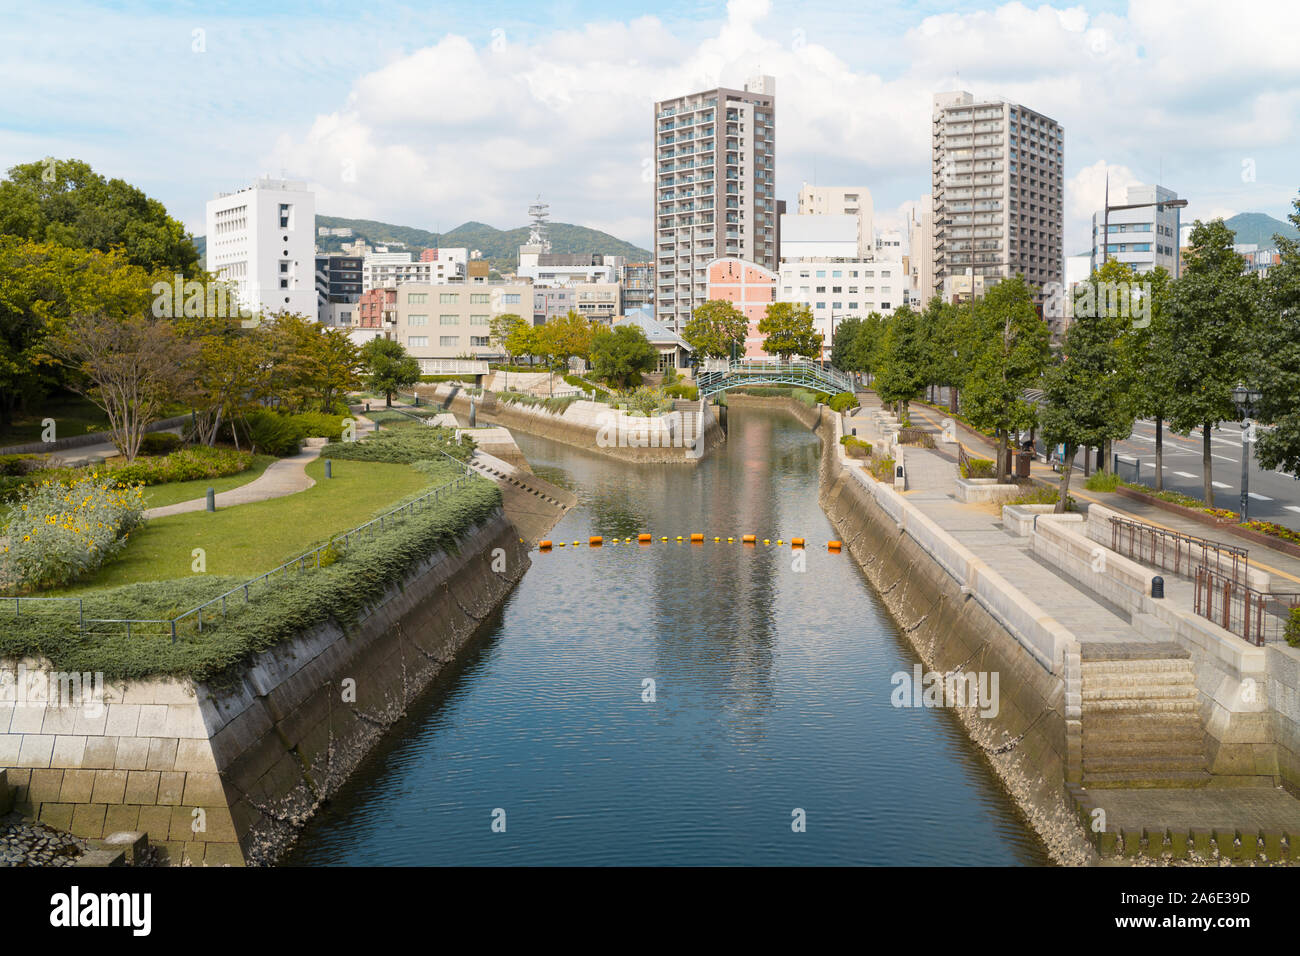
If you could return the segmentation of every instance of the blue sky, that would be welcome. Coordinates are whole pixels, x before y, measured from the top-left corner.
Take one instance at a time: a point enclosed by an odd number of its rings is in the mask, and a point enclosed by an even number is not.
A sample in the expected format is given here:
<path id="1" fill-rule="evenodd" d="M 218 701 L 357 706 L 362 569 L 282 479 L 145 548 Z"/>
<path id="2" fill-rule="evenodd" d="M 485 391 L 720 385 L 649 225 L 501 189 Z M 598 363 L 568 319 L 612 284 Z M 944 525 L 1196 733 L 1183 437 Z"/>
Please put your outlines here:
<path id="1" fill-rule="evenodd" d="M 1300 5 L 1286 0 L 1239 5 L 1188 0 L 1067 4 L 778 2 L 737 0 L 726 3 L 380 3 L 231 3 L 15 4 L 3 19 L 5 57 L 0 67 L 0 165 L 70 155 L 141 186 L 196 232 L 201 232 L 204 201 L 264 173 L 306 179 L 318 193 L 317 211 L 445 230 L 471 218 L 506 228 L 524 223 L 527 202 L 539 193 L 551 202 L 554 219 L 590 225 L 650 245 L 650 185 L 643 172 L 651 150 L 652 101 L 718 83 L 737 87 L 757 71 L 777 76 L 777 191 L 791 201 L 804 181 L 865 185 L 873 194 L 879 225 L 897 222 L 929 186 L 929 95 L 953 88 L 1020 101 L 1061 121 L 1066 134 L 1066 252 L 1081 250 L 1109 168 L 1113 187 L 1158 180 L 1189 198 L 1188 219 L 1256 210 L 1283 218 L 1300 188 L 1300 61 L 1292 49 L 1300 30 Z"/>

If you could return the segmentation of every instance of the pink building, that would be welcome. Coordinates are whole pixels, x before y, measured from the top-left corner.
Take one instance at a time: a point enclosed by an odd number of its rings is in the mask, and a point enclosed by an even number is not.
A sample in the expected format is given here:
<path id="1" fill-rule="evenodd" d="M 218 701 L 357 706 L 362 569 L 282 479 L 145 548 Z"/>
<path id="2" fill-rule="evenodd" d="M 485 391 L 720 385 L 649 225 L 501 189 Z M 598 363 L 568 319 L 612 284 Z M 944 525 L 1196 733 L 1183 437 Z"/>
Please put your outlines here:
<path id="1" fill-rule="evenodd" d="M 712 260 L 708 265 L 707 299 L 727 301 L 744 314 L 749 324 L 745 345 L 744 358 L 765 356 L 761 346 L 764 338 L 758 331 L 758 322 L 765 317 L 767 306 L 775 301 L 777 274 L 757 264 L 743 259 L 729 257 Z"/>

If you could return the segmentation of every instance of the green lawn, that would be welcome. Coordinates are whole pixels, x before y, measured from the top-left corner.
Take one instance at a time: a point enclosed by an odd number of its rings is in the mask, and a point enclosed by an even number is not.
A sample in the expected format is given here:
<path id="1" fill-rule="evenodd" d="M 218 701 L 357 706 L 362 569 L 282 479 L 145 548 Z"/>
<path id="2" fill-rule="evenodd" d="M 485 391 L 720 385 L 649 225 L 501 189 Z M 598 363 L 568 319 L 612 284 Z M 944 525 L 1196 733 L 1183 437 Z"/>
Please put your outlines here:
<path id="1" fill-rule="evenodd" d="M 270 455 L 255 455 L 251 467 L 246 471 L 223 477 L 171 483 L 145 487 L 145 496 L 147 507 L 154 508 L 186 501 L 204 496 L 208 487 L 213 487 L 218 494 L 246 484 L 261 476 L 268 466 L 277 459 Z"/>
<path id="2" fill-rule="evenodd" d="M 29 443 L 41 440 L 43 431 L 42 420 L 49 417 L 55 420 L 56 438 L 64 438 L 85 434 L 91 425 L 97 430 L 107 430 L 107 417 L 101 410 L 87 399 L 77 396 L 66 396 L 60 395 L 35 403 L 27 414 L 16 412 L 12 426 L 0 429 L 0 446 Z"/>
<path id="3" fill-rule="evenodd" d="M 332 480 L 324 480 L 324 462 L 318 459 L 307 466 L 307 473 L 318 482 L 308 490 L 277 499 L 221 509 L 214 513 L 200 511 L 154 519 L 132 537 L 126 549 L 92 576 L 54 594 L 63 594 L 138 582 L 173 579 L 192 575 L 193 549 L 202 547 L 206 554 L 206 574 L 253 577 L 326 540 L 330 535 L 355 527 L 428 485 L 430 477 L 405 464 L 334 460 Z"/>

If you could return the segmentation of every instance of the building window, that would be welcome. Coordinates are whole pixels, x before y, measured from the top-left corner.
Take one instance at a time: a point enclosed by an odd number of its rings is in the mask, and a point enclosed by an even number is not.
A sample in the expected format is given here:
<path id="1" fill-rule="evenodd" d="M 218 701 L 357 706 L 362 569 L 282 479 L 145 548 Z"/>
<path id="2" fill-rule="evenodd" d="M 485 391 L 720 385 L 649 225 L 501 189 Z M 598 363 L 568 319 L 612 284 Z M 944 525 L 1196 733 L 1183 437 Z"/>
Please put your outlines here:
<path id="1" fill-rule="evenodd" d="M 451 325 L 459 325 L 459 316 L 455 314 L 442 314 L 440 317 L 440 324 L 444 326 Z"/>
<path id="2" fill-rule="evenodd" d="M 291 204 L 283 203 L 279 205 L 279 220 L 281 228 L 289 228 L 291 224 Z"/>
<path id="3" fill-rule="evenodd" d="M 488 336 L 470 336 L 470 343 L 471 347 L 488 347 L 490 344 L 490 340 Z"/>
<path id="4" fill-rule="evenodd" d="M 519 304 L 520 300 L 520 294 L 511 294 L 507 293 L 502 295 L 503 304 Z"/>
<path id="5" fill-rule="evenodd" d="M 440 336 L 439 343 L 440 347 L 457 347 L 459 342 L 459 336 Z"/>
<path id="6" fill-rule="evenodd" d="M 408 304 L 423 304 L 427 303 L 428 295 L 427 293 L 408 293 Z"/>
<path id="7" fill-rule="evenodd" d="M 408 336 L 408 346 L 413 347 L 428 347 L 428 336 L 421 336 Z"/>
<path id="8" fill-rule="evenodd" d="M 486 314 L 472 314 L 469 319 L 469 324 L 476 326 L 486 326 L 490 324 L 490 316 Z"/>
<path id="9" fill-rule="evenodd" d="M 439 300 L 440 304 L 457 304 L 459 299 L 459 293 L 440 293 Z"/>
<path id="10" fill-rule="evenodd" d="M 410 314 L 407 319 L 407 325 L 413 327 L 420 327 L 428 325 L 428 314 Z"/>
<path id="11" fill-rule="evenodd" d="M 490 304 L 490 295 L 482 293 L 474 293 L 470 295 L 470 304 Z"/>

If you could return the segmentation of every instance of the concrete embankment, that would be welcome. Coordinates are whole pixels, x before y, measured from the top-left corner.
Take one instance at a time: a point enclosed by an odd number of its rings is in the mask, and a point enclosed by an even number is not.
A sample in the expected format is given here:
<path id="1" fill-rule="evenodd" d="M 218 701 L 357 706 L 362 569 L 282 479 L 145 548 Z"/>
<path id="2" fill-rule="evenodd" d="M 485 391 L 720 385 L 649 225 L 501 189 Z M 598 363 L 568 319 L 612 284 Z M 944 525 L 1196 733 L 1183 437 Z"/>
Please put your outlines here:
<path id="1" fill-rule="evenodd" d="M 986 715 L 977 707 L 951 707 L 1057 862 L 1077 865 L 1096 859 L 1065 791 L 1069 751 L 1066 714 L 1066 674 L 1073 652 L 1067 636 L 1044 628 L 1035 634 L 1032 608 L 1020 608 L 1023 598 L 909 505 L 904 497 L 849 464 L 840 442 L 840 417 L 822 405 L 815 427 L 823 442 L 819 501 L 851 554 L 868 577 L 928 670 L 946 675 L 997 674 L 1000 680 L 997 713 Z M 1022 617 L 1023 629 L 1010 623 Z M 790 410 L 801 415 L 793 401 Z"/>
<path id="2" fill-rule="evenodd" d="M 260 654 L 220 685 L 172 678 L 107 683 L 101 693 L 52 702 L 0 703 L 0 809 L 11 803 L 23 814 L 86 839 L 97 840 L 119 833 L 144 833 L 170 864 L 234 865 L 271 863 L 287 848 L 310 816 L 345 780 L 418 695 L 466 645 L 530 565 L 527 541 L 543 537 L 576 501 L 575 495 L 534 476 L 529 470 L 479 450 L 470 466 L 502 488 L 504 506 L 445 550 L 427 557 L 397 582 L 350 628 L 330 621 Z M 0 662 L 0 670 L 36 681 L 50 674 L 48 661 Z"/>
<path id="3" fill-rule="evenodd" d="M 455 386 L 440 385 L 419 390 L 421 395 L 462 417 L 469 416 L 472 402 L 476 419 L 599 453 L 618 460 L 642 463 L 691 464 L 726 438 L 711 406 L 698 404 L 694 411 L 677 411 L 654 417 L 633 416 L 606 404 L 584 400 L 574 401 L 560 412 L 553 412 L 542 405 L 506 402 L 490 391 L 473 397 Z"/>

